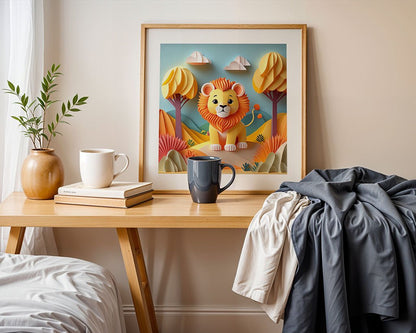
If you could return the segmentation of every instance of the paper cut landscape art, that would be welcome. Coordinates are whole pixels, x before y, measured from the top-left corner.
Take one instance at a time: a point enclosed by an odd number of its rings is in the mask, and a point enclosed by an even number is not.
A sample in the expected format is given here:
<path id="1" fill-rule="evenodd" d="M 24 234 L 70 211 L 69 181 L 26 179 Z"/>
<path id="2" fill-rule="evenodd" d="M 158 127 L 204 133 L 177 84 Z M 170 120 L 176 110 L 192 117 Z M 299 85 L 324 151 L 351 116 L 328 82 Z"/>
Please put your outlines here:
<path id="1" fill-rule="evenodd" d="M 287 173 L 287 156 L 288 152 L 287 137 L 287 65 L 286 44 L 161 44 L 160 75 L 158 169 L 159 173 L 184 173 L 187 169 L 187 157 L 207 155 L 220 157 L 223 162 L 232 164 L 239 173 L 252 174 Z"/>

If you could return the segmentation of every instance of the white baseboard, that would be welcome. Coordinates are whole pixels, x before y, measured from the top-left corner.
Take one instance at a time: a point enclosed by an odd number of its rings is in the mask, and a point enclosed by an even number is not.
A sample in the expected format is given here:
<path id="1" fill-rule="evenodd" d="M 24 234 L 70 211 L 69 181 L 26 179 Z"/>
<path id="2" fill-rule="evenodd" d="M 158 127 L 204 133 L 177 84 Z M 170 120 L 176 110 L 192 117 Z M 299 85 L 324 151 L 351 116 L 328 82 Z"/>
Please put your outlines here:
<path id="1" fill-rule="evenodd" d="M 155 305 L 155 309 L 156 315 L 171 314 L 185 315 L 202 314 L 229 314 L 238 315 L 257 314 L 264 315 L 264 313 L 261 309 L 257 308 L 249 307 L 227 307 L 221 306 L 217 307 L 211 306 L 189 306 L 173 305 L 169 306 L 165 305 Z M 124 316 L 135 315 L 135 310 L 133 304 L 126 304 L 122 306 Z"/>
<path id="2" fill-rule="evenodd" d="M 234 333 L 232 332 L 245 333 L 259 332 L 266 333 L 277 333 L 281 331 L 281 325 L 271 321 L 260 308 L 248 307 L 206 306 L 156 305 L 155 310 L 160 332 L 167 333 L 203 333 L 207 332 L 226 333 Z M 138 331 L 135 314 L 134 306 L 126 303 L 123 308 L 128 333 L 137 333 Z"/>

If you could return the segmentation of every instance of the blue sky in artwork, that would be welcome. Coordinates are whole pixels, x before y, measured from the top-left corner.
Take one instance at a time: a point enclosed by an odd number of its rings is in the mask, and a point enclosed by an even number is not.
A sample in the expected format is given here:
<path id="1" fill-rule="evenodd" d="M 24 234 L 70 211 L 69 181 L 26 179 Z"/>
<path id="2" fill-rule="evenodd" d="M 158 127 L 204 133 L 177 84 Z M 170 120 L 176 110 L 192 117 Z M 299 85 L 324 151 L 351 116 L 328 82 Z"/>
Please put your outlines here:
<path id="1" fill-rule="evenodd" d="M 160 44 L 160 71 L 159 102 L 160 108 L 173 115 L 174 108 L 162 95 L 160 89 L 163 78 L 167 71 L 176 66 L 181 66 L 187 68 L 193 73 L 197 80 L 199 90 L 204 83 L 223 77 L 243 84 L 250 101 L 250 111 L 253 107 L 255 103 L 260 105 L 260 112 L 264 115 L 261 121 L 257 119 L 258 125 L 251 126 L 247 128 L 247 134 L 253 131 L 265 121 L 271 118 L 271 113 L 272 103 L 267 97 L 254 91 L 252 84 L 252 78 L 262 56 L 269 52 L 277 52 L 286 58 L 286 44 Z M 197 111 L 198 93 L 196 97 L 187 103 L 182 110 L 182 120 L 185 124 L 189 122 L 188 127 L 195 129 L 195 127 L 203 127 L 205 122 Z M 227 71 L 223 68 L 229 64 L 238 56 L 243 56 L 250 62 L 251 66 L 246 67 L 248 71 Z M 194 51 L 199 51 L 212 62 L 211 64 L 195 66 L 186 63 L 186 58 L 191 55 Z M 278 103 L 278 112 L 286 112 L 286 96 Z M 242 121 L 247 124 L 251 119 L 251 112 Z"/>

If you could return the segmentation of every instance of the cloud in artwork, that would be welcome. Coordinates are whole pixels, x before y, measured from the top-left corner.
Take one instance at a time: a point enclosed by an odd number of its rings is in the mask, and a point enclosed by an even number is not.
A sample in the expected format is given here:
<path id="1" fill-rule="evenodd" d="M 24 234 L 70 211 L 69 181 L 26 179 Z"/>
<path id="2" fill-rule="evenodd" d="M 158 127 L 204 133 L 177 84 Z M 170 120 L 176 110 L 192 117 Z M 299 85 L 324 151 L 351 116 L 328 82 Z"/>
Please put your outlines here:
<path id="1" fill-rule="evenodd" d="M 246 67 L 251 65 L 246 58 L 245 58 L 241 56 L 237 56 L 228 66 L 224 67 L 224 70 L 235 71 L 245 71 L 247 70 Z"/>
<path id="2" fill-rule="evenodd" d="M 209 64 L 210 62 L 211 61 L 200 52 L 199 51 L 195 51 L 186 59 L 186 63 L 187 63 L 191 65 L 200 65 Z"/>

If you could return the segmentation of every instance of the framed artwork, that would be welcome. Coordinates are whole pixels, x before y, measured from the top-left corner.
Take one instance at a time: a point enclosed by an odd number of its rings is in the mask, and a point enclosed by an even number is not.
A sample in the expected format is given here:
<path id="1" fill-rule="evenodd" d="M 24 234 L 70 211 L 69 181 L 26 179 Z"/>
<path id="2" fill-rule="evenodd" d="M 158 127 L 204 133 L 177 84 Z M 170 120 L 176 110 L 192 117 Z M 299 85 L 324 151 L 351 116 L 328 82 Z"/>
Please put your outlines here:
<path id="1" fill-rule="evenodd" d="M 199 25 L 177 24 L 144 24 L 141 31 L 140 130 L 139 181 L 153 181 L 154 189 L 160 191 L 187 191 L 187 158 L 193 156 L 218 156 L 225 163 L 233 164 L 237 172 L 236 180 L 230 189 L 247 193 L 258 192 L 268 193 L 278 188 L 283 181 L 298 181 L 305 176 L 306 148 L 306 25 Z M 222 182 L 228 181 L 225 173 Z"/>

